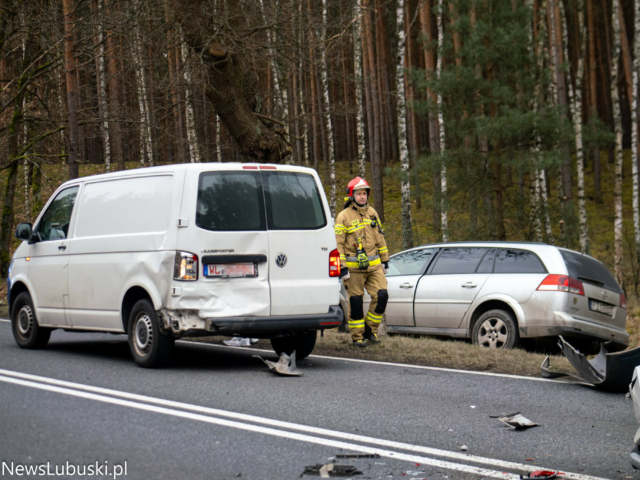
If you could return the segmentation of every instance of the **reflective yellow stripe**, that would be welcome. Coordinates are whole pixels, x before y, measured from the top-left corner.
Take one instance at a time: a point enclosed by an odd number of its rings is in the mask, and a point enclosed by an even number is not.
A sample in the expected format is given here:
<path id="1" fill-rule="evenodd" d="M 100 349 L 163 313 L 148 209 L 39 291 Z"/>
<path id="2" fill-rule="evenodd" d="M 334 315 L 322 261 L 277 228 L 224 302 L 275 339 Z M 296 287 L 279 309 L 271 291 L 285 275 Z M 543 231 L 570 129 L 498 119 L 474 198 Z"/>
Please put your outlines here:
<path id="1" fill-rule="evenodd" d="M 345 233 L 346 231 L 346 229 L 336 226 L 334 232 L 339 235 Z"/>
<path id="2" fill-rule="evenodd" d="M 359 266 L 358 262 L 351 262 L 347 261 L 346 264 L 347 267 L 356 268 L 360 267 Z M 374 266 L 382 264 L 381 263 L 381 261 L 378 257 L 378 259 L 370 261 L 369 266 Z"/>
<path id="3" fill-rule="evenodd" d="M 383 314 L 379 315 L 374 314 L 370 312 L 368 312 L 368 316 L 375 319 L 381 319 L 383 318 Z"/>
<path id="4" fill-rule="evenodd" d="M 342 260 L 346 260 L 346 255 L 340 255 L 340 259 Z"/>
<path id="5" fill-rule="evenodd" d="M 367 318 L 374 323 L 380 323 L 382 319 L 381 318 L 379 319 L 374 318 L 370 315 L 368 315 Z"/>
<path id="6" fill-rule="evenodd" d="M 361 323 L 353 323 L 349 322 L 349 328 L 352 329 L 360 328 L 364 328 L 365 324 L 363 320 Z"/>
<path id="7" fill-rule="evenodd" d="M 380 251 L 378 252 L 383 253 L 388 251 L 388 248 L 387 247 L 383 247 L 378 250 Z"/>

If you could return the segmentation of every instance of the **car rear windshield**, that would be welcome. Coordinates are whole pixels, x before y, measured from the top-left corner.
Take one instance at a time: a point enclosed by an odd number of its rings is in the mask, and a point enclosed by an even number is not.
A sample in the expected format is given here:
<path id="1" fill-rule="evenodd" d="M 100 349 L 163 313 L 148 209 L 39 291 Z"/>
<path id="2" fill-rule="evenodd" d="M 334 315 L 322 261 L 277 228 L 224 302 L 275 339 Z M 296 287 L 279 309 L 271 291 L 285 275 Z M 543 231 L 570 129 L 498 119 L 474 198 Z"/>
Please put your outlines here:
<path id="1" fill-rule="evenodd" d="M 268 230 L 299 230 L 318 229 L 326 226 L 326 220 L 322 203 L 315 179 L 312 175 L 294 172 L 262 172 L 267 211 Z"/>
<path id="2" fill-rule="evenodd" d="M 595 285 L 607 289 L 616 293 L 621 293 L 623 292 L 613 276 L 603 264 L 593 258 L 569 251 L 559 250 L 564 259 L 569 275 L 583 282 Z"/>
<path id="3" fill-rule="evenodd" d="M 198 197 L 196 217 L 196 225 L 201 228 L 213 231 L 253 231 L 266 229 L 264 202 L 261 184 L 260 173 L 248 172 L 207 172 L 200 175 L 198 189 Z"/>

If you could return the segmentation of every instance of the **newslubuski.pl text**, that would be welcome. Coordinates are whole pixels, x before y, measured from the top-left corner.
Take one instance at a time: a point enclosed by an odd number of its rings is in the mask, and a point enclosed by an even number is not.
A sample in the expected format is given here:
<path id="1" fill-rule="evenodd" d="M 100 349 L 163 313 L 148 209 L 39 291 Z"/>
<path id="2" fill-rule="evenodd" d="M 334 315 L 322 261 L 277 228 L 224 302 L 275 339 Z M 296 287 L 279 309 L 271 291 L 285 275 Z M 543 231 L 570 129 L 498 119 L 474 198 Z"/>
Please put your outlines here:
<path id="1" fill-rule="evenodd" d="M 49 462 L 37 464 L 24 464 L 2 461 L 1 471 L 3 477 L 8 476 L 42 477 L 51 476 L 74 477 L 110 477 L 114 479 L 123 476 L 127 476 L 128 466 L 126 461 L 121 464 L 111 464 L 107 461 L 87 464 L 77 464 L 67 461 L 64 463 L 56 464 Z"/>

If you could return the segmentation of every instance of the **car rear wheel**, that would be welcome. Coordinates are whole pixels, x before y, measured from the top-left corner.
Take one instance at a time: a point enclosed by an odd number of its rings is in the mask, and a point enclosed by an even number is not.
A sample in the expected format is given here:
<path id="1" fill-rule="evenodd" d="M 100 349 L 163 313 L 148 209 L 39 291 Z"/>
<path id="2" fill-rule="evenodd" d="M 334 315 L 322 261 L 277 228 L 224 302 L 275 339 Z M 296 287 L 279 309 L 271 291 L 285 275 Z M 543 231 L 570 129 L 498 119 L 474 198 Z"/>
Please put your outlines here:
<path id="1" fill-rule="evenodd" d="M 317 331 L 313 331 L 293 336 L 272 338 L 271 341 L 272 346 L 275 352 L 279 355 L 283 352 L 290 356 L 295 350 L 296 354 L 296 360 L 303 360 L 311 354 L 315 346 L 317 335 Z"/>
<path id="2" fill-rule="evenodd" d="M 472 335 L 472 339 L 473 343 L 487 348 L 500 349 L 508 349 L 515 348 L 519 343 L 519 339 L 517 325 L 511 314 L 506 311 L 496 309 L 487 312 L 480 316 L 474 325 Z"/>
<path id="3" fill-rule="evenodd" d="M 138 300 L 131 311 L 128 326 L 128 341 L 131 353 L 135 361 L 140 367 L 147 368 L 153 368 L 166 365 L 170 359 L 175 340 L 173 337 L 163 334 L 160 330 L 156 313 L 151 303 L 147 300 Z"/>
<path id="4" fill-rule="evenodd" d="M 23 291 L 17 297 L 13 305 L 11 317 L 12 329 L 15 341 L 21 348 L 28 349 L 40 349 L 45 347 L 50 339 L 51 329 L 40 327 L 37 320 L 32 300 L 29 293 Z"/>

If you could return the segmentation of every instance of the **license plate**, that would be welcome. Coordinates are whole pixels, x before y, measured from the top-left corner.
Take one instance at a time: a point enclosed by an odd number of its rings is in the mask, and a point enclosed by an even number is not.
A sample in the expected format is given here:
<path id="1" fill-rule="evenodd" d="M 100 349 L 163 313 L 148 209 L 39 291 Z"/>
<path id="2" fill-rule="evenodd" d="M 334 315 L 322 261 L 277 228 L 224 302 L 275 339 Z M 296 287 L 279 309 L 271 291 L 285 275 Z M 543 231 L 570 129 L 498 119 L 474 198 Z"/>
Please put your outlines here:
<path id="1" fill-rule="evenodd" d="M 258 275 L 257 265 L 253 263 L 237 263 L 235 264 L 216 264 L 204 265 L 204 275 L 207 277 L 254 277 Z"/>
<path id="2" fill-rule="evenodd" d="M 590 310 L 607 315 L 613 317 L 614 310 L 614 306 L 612 305 L 601 302 L 594 300 L 589 301 Z"/>

